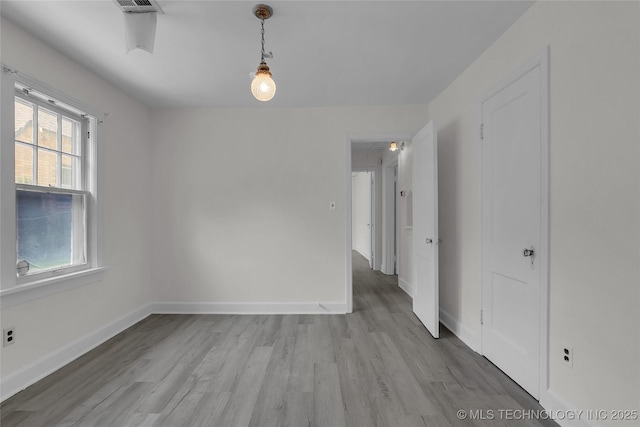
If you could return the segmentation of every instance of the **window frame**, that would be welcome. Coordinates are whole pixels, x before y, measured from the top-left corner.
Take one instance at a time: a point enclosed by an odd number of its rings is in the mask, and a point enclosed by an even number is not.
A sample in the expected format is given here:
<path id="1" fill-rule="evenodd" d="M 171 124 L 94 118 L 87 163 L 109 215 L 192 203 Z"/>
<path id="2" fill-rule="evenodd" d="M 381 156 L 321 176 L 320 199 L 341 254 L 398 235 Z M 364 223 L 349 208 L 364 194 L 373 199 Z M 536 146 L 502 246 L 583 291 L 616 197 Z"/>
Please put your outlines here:
<path id="1" fill-rule="evenodd" d="M 106 114 L 12 68 L 3 64 L 0 74 L 0 123 L 2 128 L 0 150 L 0 308 L 8 307 L 102 280 L 105 269 L 103 262 L 102 204 L 100 199 L 102 194 L 102 157 L 99 150 L 104 140 L 104 123 Z M 17 253 L 17 237 L 16 196 L 19 189 L 42 189 L 46 187 L 15 183 L 15 103 L 17 92 L 27 88 L 29 92 L 27 100 L 50 110 L 57 109 L 88 118 L 84 130 L 88 132 L 85 145 L 82 149 L 83 189 L 86 215 L 85 223 L 86 247 L 85 251 L 86 263 L 65 268 L 54 269 L 18 277 L 16 273 Z M 78 192 L 78 190 L 52 187 L 49 192 L 69 194 Z"/>
<path id="2" fill-rule="evenodd" d="M 33 168 L 32 177 L 36 179 L 30 183 L 16 183 L 16 185 L 49 188 L 38 184 L 37 165 L 40 149 L 50 153 L 54 153 L 61 160 L 62 155 L 80 159 L 82 173 L 79 180 L 79 186 L 84 190 L 86 186 L 85 172 L 89 166 L 85 160 L 85 155 L 88 144 L 88 139 L 84 137 L 88 131 L 88 124 L 90 117 L 86 114 L 59 106 L 57 102 L 53 100 L 43 101 L 40 96 L 30 95 L 30 91 L 21 84 L 20 88 L 16 88 L 15 96 L 22 104 L 31 106 L 34 110 L 33 117 L 32 142 L 27 142 L 14 139 L 16 144 L 31 148 L 34 152 L 32 168 Z M 40 109 L 53 114 L 61 116 L 58 125 L 58 138 L 62 139 L 62 129 L 60 126 L 65 118 L 75 121 L 79 124 L 80 154 L 66 153 L 62 147 L 50 148 L 35 142 L 38 140 L 38 133 L 36 129 L 38 125 L 38 114 Z M 78 189 L 74 187 L 70 188 L 62 186 L 62 174 L 63 166 L 61 162 L 60 167 L 60 171 L 56 171 L 56 180 L 60 181 L 60 185 L 53 188 L 67 190 Z"/>
<path id="3" fill-rule="evenodd" d="M 83 231 L 82 242 L 84 261 L 56 267 L 24 275 L 17 275 L 16 282 L 19 285 L 56 276 L 77 272 L 90 268 L 88 264 L 90 257 L 88 252 L 89 248 L 90 235 L 87 225 L 88 219 L 91 215 L 92 206 L 89 202 L 92 197 L 91 188 L 87 188 L 88 177 L 92 172 L 93 166 L 86 157 L 90 143 L 90 132 L 87 137 L 90 121 L 95 120 L 89 115 L 79 111 L 71 111 L 58 105 L 59 101 L 48 98 L 46 102 L 39 95 L 31 95 L 32 91 L 17 82 L 14 100 L 33 106 L 33 140 L 31 144 L 20 141 L 14 139 L 14 143 L 29 146 L 34 152 L 32 170 L 33 184 L 25 184 L 15 183 L 17 196 L 18 191 L 38 192 L 52 194 L 79 195 L 83 197 L 83 214 L 81 219 Z M 80 123 L 80 133 L 79 150 L 80 166 L 79 189 L 62 187 L 61 177 L 62 169 L 61 157 L 63 153 L 61 145 L 55 149 L 44 147 L 40 144 L 37 130 L 39 113 L 41 108 L 45 111 L 61 116 L 58 124 L 62 124 L 62 118 L 72 119 Z M 56 187 L 47 187 L 43 185 L 38 185 L 38 157 L 41 149 L 54 153 L 60 161 L 59 170 L 56 166 L 56 183 Z M 57 132 L 59 138 L 63 129 L 59 128 Z M 78 243 L 74 242 L 71 247 L 75 247 Z M 74 223 L 74 228 L 81 224 Z M 61 140 L 56 142 L 61 144 Z"/>

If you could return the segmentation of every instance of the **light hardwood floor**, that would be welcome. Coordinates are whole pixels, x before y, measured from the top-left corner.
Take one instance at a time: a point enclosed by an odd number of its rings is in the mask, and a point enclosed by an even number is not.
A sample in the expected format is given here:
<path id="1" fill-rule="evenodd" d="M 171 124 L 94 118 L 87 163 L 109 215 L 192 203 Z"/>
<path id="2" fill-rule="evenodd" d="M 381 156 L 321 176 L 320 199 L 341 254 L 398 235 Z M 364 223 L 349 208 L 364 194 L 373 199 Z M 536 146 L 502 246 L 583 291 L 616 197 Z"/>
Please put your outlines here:
<path id="1" fill-rule="evenodd" d="M 397 286 L 397 278 L 371 271 L 363 257 L 354 253 L 354 313 L 347 315 L 296 315 L 246 316 L 224 315 L 152 315 L 65 367 L 3 403 L 1 407 L 1 427 L 24 426 L 200 426 L 233 427 L 238 426 L 353 427 L 556 426 L 554 422 L 500 419 L 500 410 L 541 410 L 536 401 L 484 358 L 472 351 L 442 326 L 440 340 L 434 340 L 412 314 L 410 298 Z M 458 410 L 477 411 L 485 420 L 458 419 Z"/>

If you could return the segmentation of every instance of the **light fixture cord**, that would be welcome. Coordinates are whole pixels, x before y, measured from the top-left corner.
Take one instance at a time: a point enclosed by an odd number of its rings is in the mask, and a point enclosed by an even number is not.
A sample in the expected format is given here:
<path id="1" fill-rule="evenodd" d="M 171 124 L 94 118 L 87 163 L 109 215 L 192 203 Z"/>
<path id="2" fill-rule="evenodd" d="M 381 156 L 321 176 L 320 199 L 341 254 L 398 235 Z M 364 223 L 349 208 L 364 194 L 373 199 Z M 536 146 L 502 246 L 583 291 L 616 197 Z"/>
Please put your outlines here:
<path id="1" fill-rule="evenodd" d="M 261 47 L 262 45 L 261 52 L 261 63 L 264 62 L 265 50 L 265 46 L 264 48 L 265 43 L 264 32 L 264 18 L 262 18 L 261 21 Z"/>

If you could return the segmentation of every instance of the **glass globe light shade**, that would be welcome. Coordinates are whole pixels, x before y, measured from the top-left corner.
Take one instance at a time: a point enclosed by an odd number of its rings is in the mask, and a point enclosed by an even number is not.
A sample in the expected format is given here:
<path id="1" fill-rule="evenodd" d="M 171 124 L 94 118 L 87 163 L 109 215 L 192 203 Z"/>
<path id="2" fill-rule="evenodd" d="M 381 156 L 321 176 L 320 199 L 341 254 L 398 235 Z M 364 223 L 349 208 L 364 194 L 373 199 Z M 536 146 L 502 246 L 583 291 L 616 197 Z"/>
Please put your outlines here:
<path id="1" fill-rule="evenodd" d="M 398 146 L 396 142 L 394 141 L 395 142 L 391 142 L 389 148 L 390 151 L 394 152 L 398 150 Z"/>
<path id="2" fill-rule="evenodd" d="M 273 79 L 266 63 L 262 62 L 258 68 L 256 75 L 251 84 L 251 90 L 253 95 L 257 100 L 264 101 L 269 101 L 274 97 L 276 90 L 276 85 Z"/>

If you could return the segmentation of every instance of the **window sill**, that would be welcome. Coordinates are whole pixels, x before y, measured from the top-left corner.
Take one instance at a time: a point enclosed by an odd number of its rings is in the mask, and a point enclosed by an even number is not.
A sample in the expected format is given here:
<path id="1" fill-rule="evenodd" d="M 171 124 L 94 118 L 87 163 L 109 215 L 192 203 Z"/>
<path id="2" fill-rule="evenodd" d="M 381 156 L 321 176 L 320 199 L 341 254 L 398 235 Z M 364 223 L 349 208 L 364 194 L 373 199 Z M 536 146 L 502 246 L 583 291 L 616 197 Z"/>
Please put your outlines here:
<path id="1" fill-rule="evenodd" d="M 97 282 L 102 280 L 106 267 L 98 267 L 58 276 L 51 277 L 31 282 L 0 291 L 0 308 L 2 309 L 45 297 L 60 292 L 65 291 Z"/>

